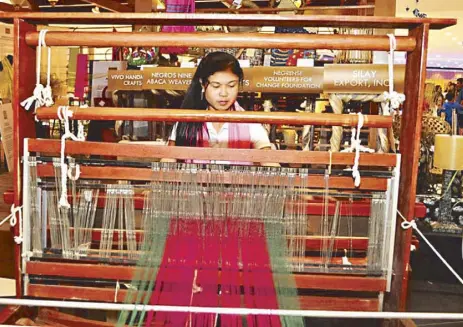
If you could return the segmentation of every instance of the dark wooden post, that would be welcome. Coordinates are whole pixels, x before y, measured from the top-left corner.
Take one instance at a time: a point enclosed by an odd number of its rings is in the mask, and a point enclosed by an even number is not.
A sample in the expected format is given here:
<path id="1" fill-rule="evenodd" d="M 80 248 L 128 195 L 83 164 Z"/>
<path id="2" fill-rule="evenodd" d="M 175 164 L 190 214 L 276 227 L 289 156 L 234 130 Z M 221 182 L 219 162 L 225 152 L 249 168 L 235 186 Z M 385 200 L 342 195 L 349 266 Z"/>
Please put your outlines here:
<path id="1" fill-rule="evenodd" d="M 406 100 L 404 105 L 401 125 L 400 150 L 402 157 L 398 210 L 410 221 L 414 218 L 417 177 L 420 154 L 420 144 L 424 98 L 424 91 L 426 72 L 427 53 L 429 30 L 429 24 L 422 24 L 410 31 L 409 35 L 416 38 L 417 46 L 415 50 L 408 53 L 405 77 L 405 92 Z M 397 216 L 397 226 L 395 244 L 395 254 L 393 266 L 393 273 L 392 288 L 386 299 L 386 310 L 405 311 L 408 286 L 408 278 L 412 230 L 403 230 L 400 225 L 403 220 Z"/>
<path id="2" fill-rule="evenodd" d="M 25 36 L 27 32 L 37 31 L 36 26 L 29 24 L 18 18 L 14 18 L 14 25 L 15 34 L 14 41 L 14 77 L 13 100 L 14 134 L 13 138 L 14 154 L 13 168 L 14 174 L 14 205 L 19 207 L 22 203 L 22 177 L 21 160 L 23 153 L 23 142 L 24 138 L 35 137 L 35 123 L 33 115 L 33 108 L 28 111 L 21 107 L 20 102 L 32 95 L 35 86 L 36 76 L 36 48 L 27 45 L 25 41 Z M 15 245 L 15 268 L 16 292 L 18 297 L 22 295 L 21 260 L 21 245 Z M 19 222 L 14 228 L 15 235 L 19 235 Z"/>

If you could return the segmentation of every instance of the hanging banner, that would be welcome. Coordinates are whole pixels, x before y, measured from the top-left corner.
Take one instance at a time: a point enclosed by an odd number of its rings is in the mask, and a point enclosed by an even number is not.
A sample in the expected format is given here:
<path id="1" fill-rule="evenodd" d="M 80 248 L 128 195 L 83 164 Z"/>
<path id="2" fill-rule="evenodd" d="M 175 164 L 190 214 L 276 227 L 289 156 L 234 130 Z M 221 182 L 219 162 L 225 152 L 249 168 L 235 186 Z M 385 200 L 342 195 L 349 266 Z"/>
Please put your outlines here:
<path id="1" fill-rule="evenodd" d="M 389 80 L 388 65 L 354 64 L 333 64 L 324 66 L 324 93 L 343 93 L 354 94 L 358 93 L 373 94 L 379 94 L 389 90 Z M 396 92 L 403 93 L 404 89 L 405 69 L 405 65 L 394 65 L 394 89 Z"/>
<path id="2" fill-rule="evenodd" d="M 294 94 L 339 93 L 381 93 L 388 90 L 389 81 L 387 65 L 371 65 L 337 64 L 335 65 L 327 65 L 323 68 L 305 67 L 258 67 L 244 68 L 244 77 L 242 91 L 247 92 L 279 93 Z M 142 71 L 108 71 L 108 90 L 147 90 L 152 89 L 184 91 L 188 88 L 194 75 L 196 68 L 162 67 L 148 68 Z M 404 85 L 405 66 L 395 66 L 394 73 L 395 84 L 394 89 L 398 92 L 403 92 Z"/>

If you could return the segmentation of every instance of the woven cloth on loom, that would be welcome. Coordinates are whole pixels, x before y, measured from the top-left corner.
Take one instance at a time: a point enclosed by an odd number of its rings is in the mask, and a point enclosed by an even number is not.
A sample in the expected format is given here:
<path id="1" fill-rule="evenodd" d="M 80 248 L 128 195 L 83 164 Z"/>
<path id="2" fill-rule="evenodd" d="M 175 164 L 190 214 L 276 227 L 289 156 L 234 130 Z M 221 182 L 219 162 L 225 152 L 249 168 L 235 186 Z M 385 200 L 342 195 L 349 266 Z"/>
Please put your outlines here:
<path id="1" fill-rule="evenodd" d="M 126 299 L 127 303 L 180 306 L 265 308 L 270 309 L 299 309 L 294 277 L 290 272 L 285 234 L 285 227 L 281 218 L 286 197 L 285 188 L 278 185 L 255 188 L 251 186 L 240 186 L 228 187 L 220 182 L 220 175 L 213 171 L 210 177 L 211 184 L 205 186 L 197 178 L 199 165 L 189 165 L 191 172 L 181 183 L 155 183 L 146 199 L 152 209 L 144 221 L 145 236 L 135 274 L 131 283 L 132 287 Z M 148 312 L 121 312 L 118 325 L 139 326 L 216 326 L 218 318 L 222 327 L 233 326 L 303 326 L 302 318 L 269 316 L 243 316 L 186 313 Z M 250 177 L 247 168 L 238 168 L 233 171 L 234 180 Z M 176 173 L 167 169 L 165 173 Z"/>

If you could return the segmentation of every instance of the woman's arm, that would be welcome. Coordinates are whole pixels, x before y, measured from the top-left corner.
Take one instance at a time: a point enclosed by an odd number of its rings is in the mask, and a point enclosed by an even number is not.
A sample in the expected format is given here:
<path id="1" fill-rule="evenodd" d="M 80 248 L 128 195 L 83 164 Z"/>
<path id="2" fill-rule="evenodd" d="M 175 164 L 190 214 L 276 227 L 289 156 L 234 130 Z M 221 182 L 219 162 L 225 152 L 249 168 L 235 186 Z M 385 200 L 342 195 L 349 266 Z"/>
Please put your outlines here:
<path id="1" fill-rule="evenodd" d="M 269 139 L 268 134 L 266 130 L 262 124 L 250 124 L 250 128 L 251 144 L 252 142 L 254 148 L 256 149 L 263 150 L 272 150 L 272 144 Z M 260 165 L 264 166 L 273 167 L 280 167 L 280 163 L 260 163 Z"/>
<path id="2" fill-rule="evenodd" d="M 176 133 L 177 123 L 176 123 L 173 128 L 167 144 L 167 146 L 175 146 Z M 177 160 L 175 159 L 167 158 L 163 158 L 159 161 L 162 162 L 177 162 Z"/>

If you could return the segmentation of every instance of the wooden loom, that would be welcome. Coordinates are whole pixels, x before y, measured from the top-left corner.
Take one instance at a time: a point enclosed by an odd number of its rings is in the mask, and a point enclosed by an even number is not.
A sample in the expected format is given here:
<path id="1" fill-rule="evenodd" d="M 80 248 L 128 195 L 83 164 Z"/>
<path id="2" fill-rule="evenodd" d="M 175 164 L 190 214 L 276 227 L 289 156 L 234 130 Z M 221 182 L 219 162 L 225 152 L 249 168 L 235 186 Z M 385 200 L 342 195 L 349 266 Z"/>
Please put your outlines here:
<path id="1" fill-rule="evenodd" d="M 21 206 L 23 197 L 21 159 L 24 154 L 24 140 L 28 137 L 27 152 L 41 154 L 59 154 L 59 141 L 35 139 L 34 119 L 31 113 L 20 107 L 19 103 L 31 94 L 34 87 L 35 56 L 38 34 L 35 24 L 71 23 L 90 24 L 136 24 L 212 25 L 217 23 L 238 26 L 315 26 L 385 28 L 403 28 L 409 30 L 409 36 L 397 37 L 397 51 L 407 51 L 405 103 L 401 131 L 401 148 L 400 185 L 398 189 L 398 208 L 409 220 L 415 215 L 415 195 L 419 150 L 428 36 L 430 29 L 440 29 L 457 23 L 451 19 L 406 19 L 383 17 L 298 16 L 292 17 L 267 16 L 149 14 L 38 14 L 30 13 L 12 14 L 0 13 L 0 21 L 14 22 L 15 36 L 14 89 L 15 159 L 14 205 Z M 395 235 L 394 260 L 388 272 L 373 277 L 366 274 L 342 275 L 331 273 L 321 274 L 301 273 L 296 275 L 296 283 L 301 295 L 300 300 L 302 309 L 354 310 L 375 311 L 384 309 L 391 310 L 404 310 L 406 302 L 411 232 L 393 228 Z M 122 36 L 111 33 L 49 32 L 46 37 L 47 46 L 123 46 L 129 43 L 135 46 L 160 46 L 241 47 L 266 48 L 271 47 L 290 48 L 378 50 L 389 51 L 389 42 L 386 36 L 292 35 L 230 34 L 179 34 L 174 37 L 160 33 L 126 33 Z M 74 279 L 90 282 L 105 276 L 105 282 L 131 281 L 134 268 L 128 265 L 106 264 L 67 260 L 21 260 L 22 249 L 16 246 L 17 296 L 57 299 L 73 299 L 114 302 L 114 288 L 89 286 L 84 283 L 71 285 L 58 281 Z M 66 155 L 118 155 L 124 157 L 195 159 L 209 160 L 213 159 L 232 160 L 243 156 L 254 162 L 273 162 L 299 164 L 326 165 L 330 164 L 330 155 L 324 152 L 273 151 L 161 147 L 143 145 L 66 142 Z M 132 109 L 94 108 L 75 108 L 73 119 L 173 121 L 223 121 L 318 125 L 357 126 L 356 117 L 342 115 L 241 113 L 215 114 L 181 110 Z M 363 176 L 360 191 L 387 191 L 398 174 L 397 154 L 361 154 L 360 165 L 364 167 L 374 167 L 394 172 L 385 178 Z M 152 179 L 152 171 L 144 168 L 82 166 L 81 178 L 145 181 Z M 331 176 L 330 188 L 355 190 L 352 179 L 348 176 Z M 390 128 L 393 121 L 385 117 L 367 116 L 365 123 L 367 127 Z M 331 160 L 332 165 L 348 166 L 353 164 L 353 154 L 333 153 Z M 342 243 L 355 242 L 354 248 L 360 252 L 367 250 L 368 238 L 350 239 L 337 238 L 340 248 L 345 247 Z M 39 109 L 36 116 L 40 119 L 56 118 L 57 107 Z M 43 178 L 54 177 L 53 169 L 49 164 L 38 165 L 37 174 Z M 315 174 L 309 180 L 307 187 L 318 189 L 324 186 L 323 176 Z M 321 203 L 308 206 L 307 215 L 321 215 L 323 209 Z M 306 237 L 306 250 L 320 247 L 321 239 Z M 370 209 L 367 202 L 355 207 L 358 216 L 368 216 Z M 142 199 L 135 197 L 135 208 L 142 209 Z M 122 289 L 117 295 L 117 301 L 123 301 L 125 293 Z M 58 282 L 51 285 L 39 281 L 51 278 Z M 322 292 L 311 296 L 309 291 L 330 291 L 330 297 Z M 98 242 L 100 235 L 94 230 L 92 240 Z M 101 207 L 105 201 L 103 196 L 97 203 Z M 15 236 L 20 233 L 16 225 Z"/>

